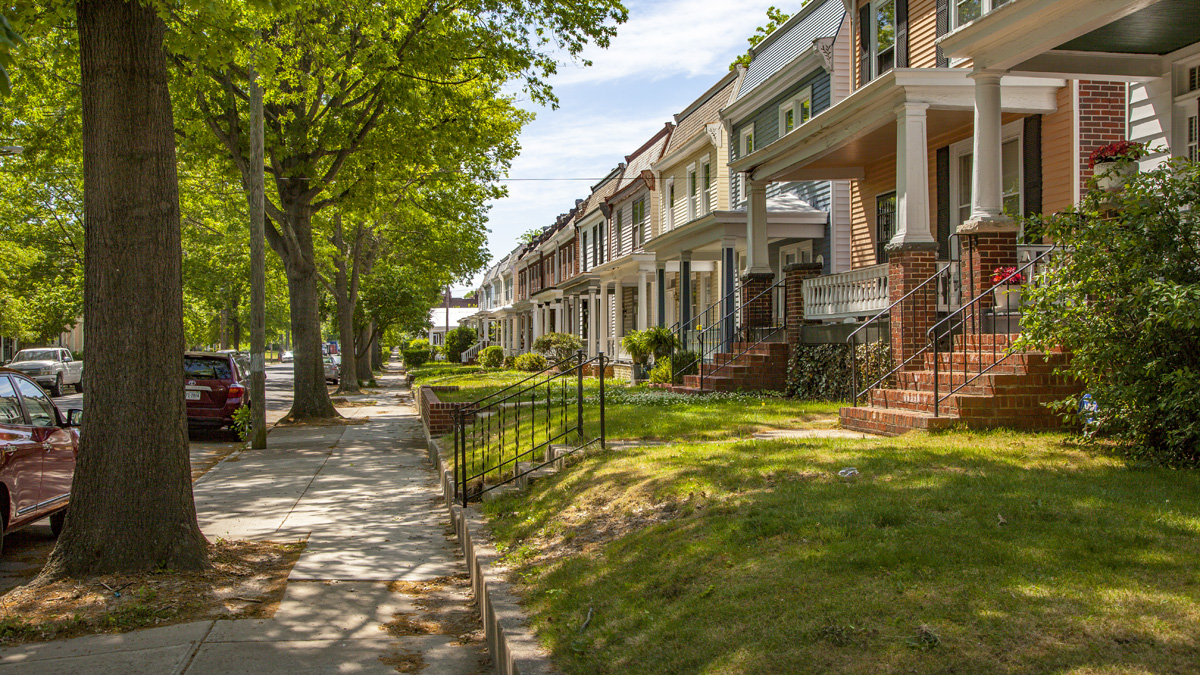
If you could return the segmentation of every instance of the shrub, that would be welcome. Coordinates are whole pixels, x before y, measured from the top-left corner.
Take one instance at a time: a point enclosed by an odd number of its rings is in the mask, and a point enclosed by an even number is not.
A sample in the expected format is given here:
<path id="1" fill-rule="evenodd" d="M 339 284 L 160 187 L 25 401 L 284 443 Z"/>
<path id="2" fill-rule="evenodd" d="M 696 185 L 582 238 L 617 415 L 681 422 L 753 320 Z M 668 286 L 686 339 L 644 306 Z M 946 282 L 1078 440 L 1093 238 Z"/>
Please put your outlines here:
<path id="1" fill-rule="evenodd" d="M 1058 371 L 1081 383 L 1097 409 L 1089 426 L 1126 441 L 1132 455 L 1172 465 L 1200 465 L 1200 304 L 1200 164 L 1178 159 L 1132 177 L 1117 194 L 1091 189 L 1078 206 L 1032 222 L 1068 252 L 1055 258 L 1026 289 L 1021 346 L 1043 350 L 1063 346 L 1073 357 Z M 1079 394 L 1060 400 L 1054 409 L 1077 422 L 1083 422 Z"/>
<path id="2" fill-rule="evenodd" d="M 401 352 L 404 363 L 406 367 L 411 369 L 418 368 L 428 362 L 432 355 L 430 349 L 406 349 Z"/>
<path id="3" fill-rule="evenodd" d="M 461 353 L 473 345 L 477 340 L 477 336 L 476 331 L 471 327 L 461 326 L 450 330 L 446 333 L 445 340 L 443 347 L 447 362 L 453 363 L 460 362 L 461 358 Z"/>
<path id="4" fill-rule="evenodd" d="M 503 362 L 503 368 L 507 369 L 511 369 L 515 368 L 515 356 L 510 355 L 504 357 Z"/>
<path id="5" fill-rule="evenodd" d="M 649 347 L 646 342 L 646 331 L 636 331 L 636 330 L 622 337 L 621 343 L 623 348 L 635 365 L 643 365 L 646 361 L 650 353 Z"/>
<path id="6" fill-rule="evenodd" d="M 428 339 L 424 338 L 414 338 L 413 340 L 409 341 L 406 348 L 410 350 L 419 350 L 417 349 L 429 350 L 431 345 Z"/>
<path id="7" fill-rule="evenodd" d="M 651 383 L 670 383 L 674 381 L 672 375 L 676 363 L 681 370 L 676 374 L 676 378 L 697 374 L 699 353 L 687 351 L 670 356 L 662 356 L 656 359 L 655 364 L 648 377 Z"/>
<path id="8" fill-rule="evenodd" d="M 490 346 L 480 350 L 478 357 L 478 364 L 486 368 L 500 368 L 504 363 L 505 359 L 503 347 L 497 346 Z"/>
<path id="9" fill-rule="evenodd" d="M 848 400 L 852 398 L 851 361 L 849 344 L 802 344 L 793 347 L 789 362 L 787 389 L 789 395 L 804 400 L 831 401 Z M 863 388 L 889 371 L 892 367 L 889 344 L 882 342 L 874 342 L 855 346 L 858 371 L 858 388 Z"/>
<path id="10" fill-rule="evenodd" d="M 533 351 L 540 353 L 556 363 L 575 355 L 582 347 L 582 341 L 575 335 L 563 333 L 546 333 L 534 341 L 532 345 Z"/>
<path id="11" fill-rule="evenodd" d="M 539 354 L 533 353 L 526 353 L 516 357 L 514 361 L 514 367 L 518 370 L 529 372 L 536 372 L 544 370 L 549 366 L 545 357 Z"/>

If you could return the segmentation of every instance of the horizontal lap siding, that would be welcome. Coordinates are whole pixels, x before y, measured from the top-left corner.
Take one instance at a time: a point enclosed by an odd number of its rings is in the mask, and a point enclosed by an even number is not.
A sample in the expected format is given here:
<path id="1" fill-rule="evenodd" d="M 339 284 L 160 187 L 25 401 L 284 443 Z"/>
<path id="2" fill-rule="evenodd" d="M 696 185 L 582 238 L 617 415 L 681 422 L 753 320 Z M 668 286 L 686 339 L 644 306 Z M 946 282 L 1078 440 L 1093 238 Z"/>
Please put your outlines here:
<path id="1" fill-rule="evenodd" d="M 936 52 L 935 48 L 936 32 L 936 0 L 908 0 L 908 7 L 909 63 L 911 68 L 932 68 L 936 66 Z"/>
<path id="2" fill-rule="evenodd" d="M 1043 187 L 1043 212 L 1047 214 L 1060 212 L 1073 204 L 1075 195 L 1073 174 L 1075 170 L 1074 153 L 1072 82 L 1057 91 L 1057 111 L 1043 116 L 1042 143 Z"/>

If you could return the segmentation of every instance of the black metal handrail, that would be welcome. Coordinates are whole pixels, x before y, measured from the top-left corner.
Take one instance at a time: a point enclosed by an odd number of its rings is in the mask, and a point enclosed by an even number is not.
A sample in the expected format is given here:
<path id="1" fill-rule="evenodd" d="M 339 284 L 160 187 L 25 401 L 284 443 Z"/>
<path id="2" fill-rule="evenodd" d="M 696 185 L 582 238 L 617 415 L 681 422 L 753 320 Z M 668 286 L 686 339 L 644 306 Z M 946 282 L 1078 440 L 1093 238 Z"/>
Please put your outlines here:
<path id="1" fill-rule="evenodd" d="M 719 316 L 720 308 L 727 298 L 733 295 L 734 291 L 731 292 L 696 315 L 689 320 L 686 326 L 680 321 L 675 322 L 670 328 L 671 332 L 675 335 L 676 343 L 684 346 L 686 351 L 691 351 L 687 347 L 691 344 L 690 340 L 685 339 L 685 331 L 690 330 L 689 326 L 694 325 L 707 326 L 711 325 L 711 319 L 715 316 Z M 703 328 L 697 332 L 697 338 L 704 330 Z"/>
<path id="2" fill-rule="evenodd" d="M 1011 343 L 1000 353 L 997 349 L 995 325 L 992 332 L 991 349 L 992 362 L 985 367 L 982 340 L 983 333 L 979 331 L 982 300 L 995 290 L 998 283 L 965 303 L 929 328 L 926 335 L 927 345 L 933 352 L 933 378 L 934 416 L 938 417 L 941 403 L 997 366 L 1015 352 Z M 978 349 L 979 357 L 976 372 L 968 377 L 969 362 L 964 351 L 963 366 L 963 382 L 955 386 L 954 379 L 954 340 L 950 339 L 948 353 L 950 357 L 948 363 L 950 369 L 948 383 L 949 390 L 944 396 L 940 395 L 939 345 L 942 336 L 960 331 L 968 325 L 972 327 L 972 333 L 979 342 Z M 1029 270 L 1033 270 L 1043 259 L 1048 258 L 1058 247 L 1052 246 L 1018 268 L 1004 280 L 1018 276 L 1033 283 Z M 993 309 L 993 322 L 998 321 L 998 313 Z"/>
<path id="3" fill-rule="evenodd" d="M 948 239 L 951 265 L 937 271 L 930 277 L 858 327 L 846 338 L 851 358 L 851 396 L 853 405 L 857 406 L 862 397 L 872 389 L 887 381 L 895 374 L 928 351 L 928 344 L 861 389 L 858 388 L 857 343 L 859 334 L 863 333 L 862 341 L 869 342 L 871 328 L 882 333 L 885 320 L 889 325 L 888 339 L 890 340 L 890 322 L 894 313 L 902 321 L 905 308 L 910 306 L 909 315 L 913 314 L 917 311 L 927 311 L 929 306 L 935 307 L 938 299 L 938 282 L 943 276 L 947 277 L 947 288 L 953 288 L 948 276 L 953 273 L 954 252 L 957 251 L 961 260 L 961 235 L 953 232 Z M 961 261 L 959 270 L 959 288 L 961 294 L 962 282 Z M 973 274 L 973 260 L 971 264 L 969 274 Z M 930 304 L 930 295 L 932 291 L 932 304 Z M 955 249 L 955 242 L 959 248 Z"/>
<path id="4" fill-rule="evenodd" d="M 787 328 L 786 295 L 786 278 L 781 278 L 770 286 L 723 315 L 698 333 L 696 340 L 699 350 L 686 349 L 681 353 L 696 352 L 698 357 L 688 363 L 680 365 L 672 358 L 672 383 L 679 384 L 677 374 L 685 373 L 695 367 L 699 376 L 700 390 L 704 389 L 704 380 L 728 365 L 751 349 L 765 342 Z M 738 326 L 737 321 L 743 310 L 751 304 L 774 292 L 782 295 L 772 307 L 771 317 L 780 319 L 781 323 L 777 325 L 761 326 Z M 739 334 L 744 338 L 742 342 L 751 342 L 750 330 L 762 330 L 759 339 L 721 364 L 717 364 L 707 373 L 705 367 L 705 362 L 710 355 L 731 349 Z M 721 304 L 722 300 L 709 309 L 717 307 Z M 784 308 L 782 312 L 774 311 L 779 308 Z M 731 323 L 734 329 L 728 330 Z"/>
<path id="5" fill-rule="evenodd" d="M 581 349 L 576 354 L 497 392 L 455 409 L 453 418 L 454 478 L 456 497 L 464 506 L 486 493 L 593 445 L 605 446 L 605 368 L 610 362 L 603 352 L 589 360 Z M 584 423 L 584 375 L 587 368 L 594 365 L 599 373 L 599 434 L 588 437 Z M 573 437 L 573 443 L 554 444 Z M 498 399 L 501 392 L 509 392 Z"/>

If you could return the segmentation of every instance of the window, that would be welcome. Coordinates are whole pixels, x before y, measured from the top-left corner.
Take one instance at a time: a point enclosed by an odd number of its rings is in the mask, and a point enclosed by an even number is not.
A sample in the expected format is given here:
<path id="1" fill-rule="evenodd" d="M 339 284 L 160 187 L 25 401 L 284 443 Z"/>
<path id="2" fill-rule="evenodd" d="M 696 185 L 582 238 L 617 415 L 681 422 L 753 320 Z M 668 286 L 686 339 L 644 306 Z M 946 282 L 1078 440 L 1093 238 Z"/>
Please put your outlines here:
<path id="1" fill-rule="evenodd" d="M 667 188 L 666 213 L 665 223 L 667 229 L 673 229 L 675 225 L 675 205 L 676 207 L 675 193 L 674 178 L 668 179 Z"/>
<path id="2" fill-rule="evenodd" d="M 645 198 L 642 198 L 635 201 L 632 206 L 632 214 L 635 242 L 635 247 L 639 248 L 643 246 L 646 240 Z"/>
<path id="3" fill-rule="evenodd" d="M 54 406 L 44 392 L 36 385 L 24 379 L 16 379 L 17 387 L 24 401 L 30 422 L 33 426 L 57 426 L 57 420 Z"/>
<path id="4" fill-rule="evenodd" d="M 742 157 L 752 153 L 755 148 L 755 134 L 754 125 L 752 124 L 747 128 L 741 130 L 739 152 Z M 748 198 L 748 192 L 746 186 L 746 177 L 743 173 L 738 176 L 736 191 L 737 201 L 742 201 Z"/>
<path id="5" fill-rule="evenodd" d="M 687 215 L 688 221 L 694 220 L 698 215 L 699 210 L 698 205 L 699 201 L 697 191 L 697 174 L 695 165 L 690 165 L 687 170 Z"/>
<path id="6" fill-rule="evenodd" d="M 1187 92 L 1195 91 L 1200 89 L 1200 66 L 1194 66 L 1189 69 L 1188 86 Z"/>
<path id="7" fill-rule="evenodd" d="M 582 266 L 585 271 L 589 268 L 588 261 L 588 236 L 587 232 L 583 232 L 581 241 L 582 261 Z"/>
<path id="8" fill-rule="evenodd" d="M 711 191 L 712 187 L 711 162 L 705 161 L 702 168 L 703 180 L 703 186 L 701 204 L 699 211 L 699 215 L 705 215 L 710 210 L 711 204 Z"/>
<path id="9" fill-rule="evenodd" d="M 811 118 L 811 89 L 807 88 L 791 100 L 781 105 L 779 109 L 779 122 L 780 136 L 786 135 Z"/>
<path id="10" fill-rule="evenodd" d="M 0 424 L 21 425 L 25 424 L 23 411 L 15 390 L 7 377 L 0 376 Z"/>
<path id="11" fill-rule="evenodd" d="M 1022 141 L 1021 132 L 1023 123 L 1019 121 L 1005 126 L 1002 130 L 1002 189 L 1003 211 L 1012 216 L 1021 215 L 1023 208 Z M 951 146 L 951 201 L 958 223 L 964 222 L 969 219 L 972 211 L 972 186 L 973 156 L 972 139 L 968 139 Z"/>
<path id="12" fill-rule="evenodd" d="M 787 246 L 781 247 L 780 252 L 780 271 L 782 272 L 786 266 L 797 263 L 807 263 L 812 262 L 812 252 L 813 242 L 810 240 Z"/>
<path id="13" fill-rule="evenodd" d="M 1191 161 L 1200 161 L 1200 114 L 1187 117 L 1187 131 L 1186 154 Z"/>
<path id="14" fill-rule="evenodd" d="M 895 0 L 876 0 L 873 6 L 872 17 L 872 79 L 889 71 L 893 68 L 895 60 L 896 23 L 895 18 Z"/>
<path id="15" fill-rule="evenodd" d="M 615 228 L 614 255 L 620 255 L 623 244 L 623 230 L 622 211 L 618 209 L 616 213 Z"/>
<path id="16" fill-rule="evenodd" d="M 952 0 L 951 5 L 951 28 L 956 28 L 976 19 L 1007 3 L 1010 0 Z"/>
<path id="17" fill-rule="evenodd" d="M 895 219 L 897 200 L 895 191 L 877 196 L 876 221 L 876 263 L 882 263 L 888 260 L 886 249 L 887 244 L 895 234 Z"/>

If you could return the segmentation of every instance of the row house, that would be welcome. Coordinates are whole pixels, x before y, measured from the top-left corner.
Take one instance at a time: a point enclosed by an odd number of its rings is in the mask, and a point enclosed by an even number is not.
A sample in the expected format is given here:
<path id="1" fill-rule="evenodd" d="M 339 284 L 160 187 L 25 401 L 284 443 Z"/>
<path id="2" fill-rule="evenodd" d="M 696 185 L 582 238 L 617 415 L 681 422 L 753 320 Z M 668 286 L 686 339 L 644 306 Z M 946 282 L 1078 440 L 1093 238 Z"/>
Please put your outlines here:
<path id="1" fill-rule="evenodd" d="M 1045 375 L 1064 355 L 1029 354 L 1008 350 L 1020 327 L 1019 308 L 999 307 L 988 293 L 995 267 L 1044 264 L 1051 245 L 1019 227 L 1020 215 L 1057 212 L 1079 201 L 1091 177 L 1087 156 L 1099 146 L 1129 138 L 1158 148 L 1142 166 L 1200 153 L 1200 14 L 1189 0 L 812 0 L 751 51 L 750 63 L 720 79 L 577 203 L 569 218 L 578 253 L 577 267 L 540 306 L 553 308 L 533 332 L 552 326 L 580 334 L 590 350 L 620 357 L 619 338 L 636 327 L 670 326 L 702 361 L 699 375 L 686 378 L 685 389 L 769 388 L 782 382 L 738 363 L 743 355 L 783 373 L 789 344 L 887 342 L 895 371 L 882 383 L 857 383 L 857 406 L 842 411 L 846 427 L 890 433 L 949 425 L 1042 427 L 1057 424 L 1040 403 L 1060 397 L 1070 385 Z M 545 255 L 553 245 L 541 243 L 536 255 Z"/>

